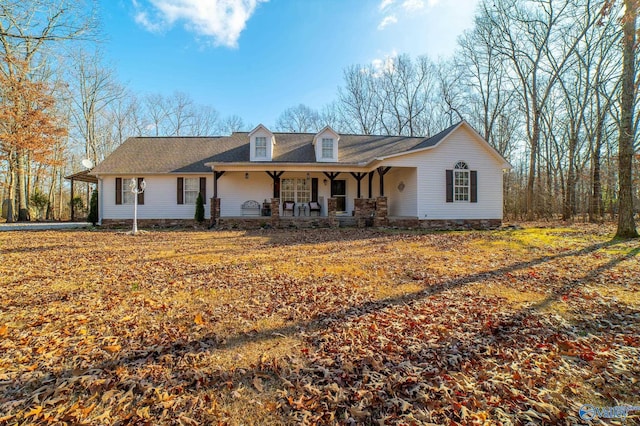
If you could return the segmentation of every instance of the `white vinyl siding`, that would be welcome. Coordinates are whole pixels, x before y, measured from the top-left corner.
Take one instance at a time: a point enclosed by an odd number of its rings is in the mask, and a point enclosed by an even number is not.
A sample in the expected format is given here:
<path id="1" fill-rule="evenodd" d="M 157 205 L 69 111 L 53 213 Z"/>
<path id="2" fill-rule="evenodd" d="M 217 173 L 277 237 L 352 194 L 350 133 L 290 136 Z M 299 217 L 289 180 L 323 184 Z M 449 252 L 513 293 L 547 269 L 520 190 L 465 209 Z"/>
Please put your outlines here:
<path id="1" fill-rule="evenodd" d="M 193 219 L 195 212 L 195 204 L 176 204 L 176 174 L 154 175 L 145 174 L 146 188 L 144 197 L 145 205 L 138 205 L 138 219 Z M 115 193 L 115 178 L 105 176 L 102 180 L 102 193 L 105 195 L 101 197 L 102 205 L 99 204 L 103 219 L 131 219 L 133 214 L 133 207 L 129 205 L 115 205 L 115 197 L 109 195 Z M 207 181 L 207 194 L 212 194 L 213 183 L 211 173 L 205 177 Z M 129 190 L 130 177 L 122 177 L 122 185 Z M 209 200 L 205 208 L 205 216 L 208 220 L 210 216 Z M 200 174 L 195 179 L 199 183 Z M 185 186 L 187 177 L 185 176 Z M 199 185 L 195 196 L 199 190 Z M 243 177 L 242 181 L 246 182 Z"/>
<path id="2" fill-rule="evenodd" d="M 460 219 L 503 219 L 503 179 L 502 164 L 481 141 L 477 140 L 474 133 L 463 126 L 452 133 L 435 148 L 412 154 L 391 158 L 383 162 L 382 166 L 401 167 L 415 167 L 417 171 L 417 215 L 419 219 L 447 219 L 451 220 Z M 477 190 L 478 194 L 478 203 L 468 202 L 446 203 L 446 178 L 445 170 L 449 169 L 459 161 L 462 154 L 473 162 L 471 167 L 478 172 Z M 385 193 L 387 192 L 386 179 L 385 181 Z"/>

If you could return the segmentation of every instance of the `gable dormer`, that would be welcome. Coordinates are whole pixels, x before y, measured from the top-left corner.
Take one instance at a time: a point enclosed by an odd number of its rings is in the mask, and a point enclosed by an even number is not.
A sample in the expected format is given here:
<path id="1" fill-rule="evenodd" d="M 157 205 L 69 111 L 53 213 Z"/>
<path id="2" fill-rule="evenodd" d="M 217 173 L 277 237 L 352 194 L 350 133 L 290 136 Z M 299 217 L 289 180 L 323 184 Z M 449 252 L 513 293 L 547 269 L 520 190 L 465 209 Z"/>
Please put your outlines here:
<path id="1" fill-rule="evenodd" d="M 264 125 L 260 124 L 249 133 L 250 145 L 250 161 L 254 161 L 258 162 L 263 161 L 272 161 L 273 157 L 274 147 L 276 143 L 274 134 L 270 131 Z"/>
<path id="2" fill-rule="evenodd" d="M 316 162 L 338 162 L 338 146 L 340 135 L 333 130 L 330 126 L 326 126 L 315 135 L 313 139 L 313 143 L 315 151 Z"/>

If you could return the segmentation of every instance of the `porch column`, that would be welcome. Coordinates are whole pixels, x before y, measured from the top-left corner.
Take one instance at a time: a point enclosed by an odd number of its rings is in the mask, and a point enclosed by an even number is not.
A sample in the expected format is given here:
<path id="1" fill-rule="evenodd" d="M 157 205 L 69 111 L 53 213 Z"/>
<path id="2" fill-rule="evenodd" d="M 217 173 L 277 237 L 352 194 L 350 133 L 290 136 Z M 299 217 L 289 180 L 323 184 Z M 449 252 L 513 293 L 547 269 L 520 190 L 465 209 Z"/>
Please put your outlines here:
<path id="1" fill-rule="evenodd" d="M 279 213 L 280 202 L 279 198 L 275 197 L 271 199 L 271 216 L 270 220 L 271 222 L 271 226 L 274 228 L 278 228 L 280 224 Z"/>
<path id="2" fill-rule="evenodd" d="M 338 226 L 338 222 L 336 217 L 337 205 L 337 199 L 332 197 L 331 197 L 327 199 L 327 214 L 329 221 L 330 226 L 332 227 L 336 227 Z"/>
<path id="3" fill-rule="evenodd" d="M 218 179 L 226 172 L 222 171 L 214 171 L 214 179 L 213 186 L 214 184 L 213 191 L 213 199 L 218 198 Z"/>
<path id="4" fill-rule="evenodd" d="M 75 212 L 73 198 L 74 200 L 74 179 L 71 179 L 71 184 L 70 189 L 71 193 L 70 206 L 70 219 L 72 222 L 75 221 Z"/>
<path id="5" fill-rule="evenodd" d="M 366 176 L 366 173 L 362 172 L 356 172 L 358 173 L 351 172 L 351 175 L 356 179 L 357 183 L 357 198 L 361 198 L 361 183 L 362 179 Z"/>
<path id="6" fill-rule="evenodd" d="M 210 199 L 210 223 L 209 227 L 211 228 L 217 224 L 217 221 L 220 217 L 220 202 L 221 202 L 220 198 L 214 197 Z"/>
<path id="7" fill-rule="evenodd" d="M 275 171 L 271 172 L 267 171 L 264 173 L 267 173 L 273 180 L 273 198 L 278 199 L 279 199 L 280 195 L 280 178 L 284 172 L 285 171 Z M 272 211 L 273 213 L 273 208 Z"/>
<path id="8" fill-rule="evenodd" d="M 378 227 L 382 226 L 386 226 L 389 224 L 388 215 L 388 204 L 387 197 L 381 196 L 376 198 L 375 206 L 376 211 L 374 219 L 374 226 Z"/>
<path id="9" fill-rule="evenodd" d="M 392 168 L 390 167 L 382 167 L 382 166 L 377 168 L 378 174 L 379 174 L 380 190 L 380 197 L 384 197 L 384 175 Z"/>

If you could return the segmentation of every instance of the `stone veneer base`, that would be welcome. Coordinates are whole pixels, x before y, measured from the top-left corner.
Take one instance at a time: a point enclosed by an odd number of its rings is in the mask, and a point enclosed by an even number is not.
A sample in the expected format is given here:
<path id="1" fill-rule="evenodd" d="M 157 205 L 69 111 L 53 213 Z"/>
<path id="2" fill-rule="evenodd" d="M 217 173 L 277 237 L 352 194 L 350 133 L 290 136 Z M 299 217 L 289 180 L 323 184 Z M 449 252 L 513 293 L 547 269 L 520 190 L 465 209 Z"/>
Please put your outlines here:
<path id="1" fill-rule="evenodd" d="M 272 217 L 228 218 L 218 218 L 216 229 L 251 229 L 270 228 L 287 229 L 310 228 L 331 228 L 338 227 L 340 221 L 335 217 L 298 217 L 287 219 L 282 217 L 274 221 Z M 374 222 L 361 220 L 357 220 L 358 227 L 365 227 L 372 224 L 376 227 L 387 227 L 403 229 L 449 230 L 490 229 L 496 229 L 502 226 L 502 219 L 472 219 L 450 220 L 420 220 L 416 218 L 397 218 L 389 217 L 384 225 Z M 208 220 L 199 225 L 193 220 L 185 219 L 139 219 L 138 228 L 207 228 Z M 102 227 L 109 229 L 132 228 L 132 220 L 103 219 Z"/>

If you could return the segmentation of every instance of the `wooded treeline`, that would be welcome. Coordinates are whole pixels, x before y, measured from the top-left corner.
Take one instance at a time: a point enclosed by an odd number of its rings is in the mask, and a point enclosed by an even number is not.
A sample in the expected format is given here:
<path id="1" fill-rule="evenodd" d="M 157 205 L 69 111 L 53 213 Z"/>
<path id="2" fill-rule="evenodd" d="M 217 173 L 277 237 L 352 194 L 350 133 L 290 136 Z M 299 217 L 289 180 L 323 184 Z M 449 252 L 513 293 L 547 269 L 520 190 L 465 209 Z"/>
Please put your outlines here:
<path id="1" fill-rule="evenodd" d="M 614 1 L 590 0 L 482 0 L 477 10 L 474 26 L 460 37 L 457 50 L 448 58 L 435 61 L 426 56 L 414 58 L 401 54 L 369 65 L 353 65 L 344 69 L 344 80 L 333 102 L 318 110 L 300 104 L 283 111 L 273 128 L 280 131 L 313 132 L 328 124 L 341 133 L 431 136 L 464 118 L 515 167 L 505 178 L 505 214 L 512 219 L 552 218 L 602 220 L 618 214 L 621 177 L 620 142 L 630 137 L 629 162 L 630 189 L 638 209 L 639 181 L 638 115 L 633 112 L 638 77 L 635 38 L 628 52 L 629 27 L 635 37 L 637 0 Z M 219 135 L 252 127 L 235 114 L 225 118 L 212 106 L 196 104 L 188 94 L 134 94 L 118 80 L 116 72 L 101 58 L 95 3 L 62 1 L 52 5 L 43 0 L 24 2 L 11 0 L 0 5 L 0 43 L 2 88 L 0 94 L 0 180 L 2 198 L 11 200 L 13 218 L 28 219 L 35 204 L 49 218 L 63 218 L 67 212 L 63 175 L 81 170 L 80 159 L 89 158 L 96 164 L 131 135 Z M 621 133 L 630 108 L 631 126 Z M 633 84 L 625 83 L 623 70 Z"/>

